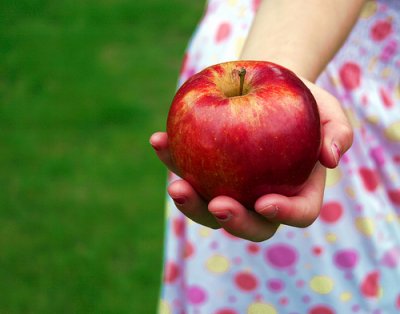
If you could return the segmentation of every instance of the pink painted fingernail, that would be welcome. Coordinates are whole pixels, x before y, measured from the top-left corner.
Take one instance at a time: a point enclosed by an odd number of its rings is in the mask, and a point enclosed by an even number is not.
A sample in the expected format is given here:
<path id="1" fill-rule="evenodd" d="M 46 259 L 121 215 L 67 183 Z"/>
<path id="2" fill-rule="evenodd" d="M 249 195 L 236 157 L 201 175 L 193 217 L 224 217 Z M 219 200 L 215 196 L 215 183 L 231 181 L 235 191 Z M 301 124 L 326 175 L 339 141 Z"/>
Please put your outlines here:
<path id="1" fill-rule="evenodd" d="M 186 201 L 186 198 L 182 197 L 172 197 L 172 198 L 176 205 L 184 205 Z"/>
<path id="2" fill-rule="evenodd" d="M 225 222 L 229 221 L 232 216 L 233 215 L 229 212 L 219 212 L 215 213 L 212 213 L 216 218 L 217 219 L 220 221 Z"/>
<path id="3" fill-rule="evenodd" d="M 259 212 L 262 215 L 266 218 L 274 218 L 277 214 L 279 209 L 276 205 L 270 204 L 261 209 Z"/>
<path id="4" fill-rule="evenodd" d="M 335 142 L 333 142 L 331 148 L 332 153 L 334 157 L 336 165 L 338 165 L 341 155 L 341 152 L 338 146 Z"/>

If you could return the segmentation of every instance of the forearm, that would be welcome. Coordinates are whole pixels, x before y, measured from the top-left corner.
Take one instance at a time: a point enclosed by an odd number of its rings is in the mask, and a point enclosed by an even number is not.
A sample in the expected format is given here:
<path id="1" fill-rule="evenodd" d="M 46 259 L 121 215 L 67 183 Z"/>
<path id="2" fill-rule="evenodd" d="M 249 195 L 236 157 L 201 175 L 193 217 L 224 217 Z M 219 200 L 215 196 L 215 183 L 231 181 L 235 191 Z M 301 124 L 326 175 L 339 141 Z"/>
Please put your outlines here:
<path id="1" fill-rule="evenodd" d="M 364 0 L 263 0 L 253 22 L 249 35 L 242 52 L 241 59 L 264 60 L 275 62 L 287 67 L 295 72 L 311 81 L 315 80 L 342 45 L 357 20 L 363 4 Z"/>

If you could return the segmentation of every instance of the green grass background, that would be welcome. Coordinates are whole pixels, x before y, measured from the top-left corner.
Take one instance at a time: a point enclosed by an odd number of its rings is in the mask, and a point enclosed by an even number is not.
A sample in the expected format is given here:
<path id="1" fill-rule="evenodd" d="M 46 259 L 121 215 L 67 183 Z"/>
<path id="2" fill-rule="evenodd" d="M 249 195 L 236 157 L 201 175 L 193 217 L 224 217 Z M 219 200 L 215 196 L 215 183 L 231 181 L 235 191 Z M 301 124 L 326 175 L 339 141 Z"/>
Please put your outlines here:
<path id="1" fill-rule="evenodd" d="M 160 279 L 163 239 L 165 171 L 152 152 L 148 139 L 153 130 L 164 130 L 167 111 L 175 89 L 177 76 L 186 43 L 202 13 L 204 1 L 167 0 L 0 0 L 0 313 L 155 313 Z"/>

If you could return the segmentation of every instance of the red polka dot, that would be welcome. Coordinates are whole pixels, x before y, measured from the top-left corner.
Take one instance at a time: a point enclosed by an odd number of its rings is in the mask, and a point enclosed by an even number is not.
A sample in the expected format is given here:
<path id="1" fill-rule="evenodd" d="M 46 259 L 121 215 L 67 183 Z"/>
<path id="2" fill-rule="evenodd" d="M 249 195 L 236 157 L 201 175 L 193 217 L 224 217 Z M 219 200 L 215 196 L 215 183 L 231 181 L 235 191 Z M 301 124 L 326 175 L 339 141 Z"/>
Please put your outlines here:
<path id="1" fill-rule="evenodd" d="M 360 174 L 365 188 L 369 191 L 371 192 L 375 190 L 377 187 L 379 183 L 379 177 L 376 171 L 372 169 L 366 168 L 360 168 L 359 171 Z"/>
<path id="2" fill-rule="evenodd" d="M 250 273 L 244 272 L 240 273 L 239 273 L 235 276 L 234 280 L 237 286 L 242 290 L 247 291 L 251 291 L 255 289 L 257 287 L 258 283 L 258 282 L 255 276 Z"/>
<path id="3" fill-rule="evenodd" d="M 321 209 L 320 216 L 320 217 L 324 222 L 329 223 L 334 223 L 338 221 L 341 217 L 343 212 L 343 208 L 341 204 L 339 202 L 331 201 L 333 202 L 328 202 L 323 205 Z"/>
<path id="4" fill-rule="evenodd" d="M 260 250 L 260 246 L 258 244 L 254 243 L 251 243 L 247 245 L 247 251 L 251 254 L 255 254 L 259 252 Z"/>
<path id="5" fill-rule="evenodd" d="M 375 271 L 366 275 L 366 276 L 362 282 L 361 287 L 361 291 L 364 296 L 369 297 L 377 297 L 379 292 L 379 272 Z"/>
<path id="6" fill-rule="evenodd" d="M 335 314 L 335 312 L 329 307 L 325 305 L 319 305 L 312 307 L 308 313 L 311 314 Z"/>
<path id="7" fill-rule="evenodd" d="M 400 308 L 400 293 L 397 297 L 396 304 L 396 306 L 399 310 Z"/>
<path id="8" fill-rule="evenodd" d="M 400 189 L 396 189 L 398 190 L 390 190 L 388 191 L 388 195 L 391 201 L 396 205 L 400 205 Z"/>
<path id="9" fill-rule="evenodd" d="M 390 94 L 386 89 L 382 88 L 380 90 L 380 95 L 382 100 L 385 107 L 389 108 L 393 107 L 394 103 L 394 102 Z"/>
<path id="10" fill-rule="evenodd" d="M 229 23 L 225 22 L 224 22 L 219 25 L 216 35 L 215 40 L 218 43 L 228 38 L 231 32 L 231 26 Z"/>
<path id="11" fill-rule="evenodd" d="M 192 243 L 188 241 L 185 243 L 184 250 L 183 254 L 184 258 L 188 258 L 192 256 L 194 252 L 194 247 Z"/>
<path id="12" fill-rule="evenodd" d="M 340 67 L 339 75 L 343 85 L 345 89 L 352 90 L 356 88 L 360 85 L 361 77 L 361 70 L 359 65 L 353 62 L 348 62 L 344 64 L 343 64 L 341 68 Z"/>
<path id="13" fill-rule="evenodd" d="M 185 231 L 185 221 L 183 217 L 181 217 L 173 219 L 172 224 L 172 226 L 175 236 L 180 237 L 181 237 L 184 235 Z"/>
<path id="14" fill-rule="evenodd" d="M 168 261 L 165 267 L 164 278 L 164 282 L 167 283 L 172 283 L 176 281 L 180 274 L 180 270 L 178 265 L 174 262 L 170 261 L 169 263 Z"/>
<path id="15" fill-rule="evenodd" d="M 376 41 L 381 41 L 385 39 L 392 31 L 392 24 L 391 20 L 378 20 L 372 27 L 370 33 L 372 39 Z"/>
<path id="16" fill-rule="evenodd" d="M 214 313 L 217 314 L 237 314 L 237 312 L 235 310 L 227 308 L 222 309 L 218 310 Z"/>
<path id="17" fill-rule="evenodd" d="M 319 246 L 315 246 L 312 251 L 314 251 L 312 252 L 316 255 L 318 255 L 322 254 L 323 250 L 323 248 Z"/>

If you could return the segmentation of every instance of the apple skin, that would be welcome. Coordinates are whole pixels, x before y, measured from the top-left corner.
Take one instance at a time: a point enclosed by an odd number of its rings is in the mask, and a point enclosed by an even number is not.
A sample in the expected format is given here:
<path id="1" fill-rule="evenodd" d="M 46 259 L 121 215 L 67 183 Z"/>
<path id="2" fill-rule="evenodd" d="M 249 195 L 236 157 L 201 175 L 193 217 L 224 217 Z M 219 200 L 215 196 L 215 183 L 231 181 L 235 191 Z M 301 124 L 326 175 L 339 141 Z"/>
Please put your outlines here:
<path id="1" fill-rule="evenodd" d="M 178 175 L 190 183 L 197 192 L 207 201 L 219 195 L 231 196 L 249 209 L 253 209 L 255 201 L 262 195 L 274 193 L 290 196 L 297 194 L 309 177 L 319 158 L 321 147 L 321 126 L 317 104 L 309 89 L 293 72 L 276 64 L 263 61 L 232 61 L 211 66 L 194 75 L 185 82 L 177 92 L 172 102 L 167 121 L 168 143 L 172 160 L 178 170 Z M 243 89 L 243 95 L 239 95 L 239 72 L 243 67 L 246 71 Z"/>

